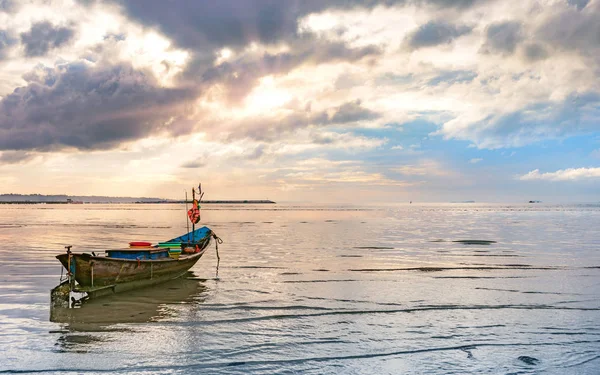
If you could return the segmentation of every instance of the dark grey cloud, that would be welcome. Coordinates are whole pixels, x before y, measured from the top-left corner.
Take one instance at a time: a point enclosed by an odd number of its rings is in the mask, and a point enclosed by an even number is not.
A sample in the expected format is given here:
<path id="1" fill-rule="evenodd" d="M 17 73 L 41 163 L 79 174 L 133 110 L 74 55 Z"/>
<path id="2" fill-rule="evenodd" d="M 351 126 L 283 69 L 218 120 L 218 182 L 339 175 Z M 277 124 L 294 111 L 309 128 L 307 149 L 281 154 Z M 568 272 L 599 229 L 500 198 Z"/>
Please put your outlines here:
<path id="1" fill-rule="evenodd" d="M 182 168 L 192 169 L 201 168 L 205 166 L 206 164 L 203 162 L 194 160 L 194 161 L 187 162 L 181 165 Z"/>
<path id="2" fill-rule="evenodd" d="M 523 50 L 526 60 L 533 62 L 546 59 L 549 55 L 548 50 L 544 46 L 539 43 L 531 43 L 524 46 L 524 50 Z"/>
<path id="3" fill-rule="evenodd" d="M 55 26 L 45 20 L 34 24 L 28 32 L 21 33 L 21 41 L 25 47 L 25 54 L 29 57 L 43 56 L 50 50 L 62 46 L 71 40 L 75 34 L 73 29 L 59 26 Z"/>
<path id="4" fill-rule="evenodd" d="M 522 27 L 520 23 L 516 21 L 507 21 L 503 22 L 490 24 L 486 29 L 486 41 L 482 49 L 482 53 L 497 53 L 507 55 L 513 54 L 517 46 L 523 40 Z"/>
<path id="5" fill-rule="evenodd" d="M 226 46 L 233 48 L 244 46 L 252 42 L 272 43 L 295 34 L 297 26 L 297 17 L 300 11 L 297 4 L 281 2 L 277 0 L 239 1 L 235 0 L 213 1 L 178 1 L 146 0 L 132 0 L 130 1 L 119 1 L 130 17 L 144 24 L 156 27 L 182 47 L 195 50 L 203 50 Z"/>
<path id="6" fill-rule="evenodd" d="M 137 71 L 128 65 L 123 65 L 92 67 L 84 63 L 70 63 L 53 69 L 39 68 L 37 74 L 26 75 L 27 85 L 16 89 L 0 101 L 0 150 L 46 150 L 66 148 L 91 149 L 104 149 L 114 147 L 123 142 L 137 139 L 159 132 L 178 133 L 186 130 L 180 126 L 179 116 L 187 112 L 185 107 L 198 93 L 186 89 L 171 89 L 159 87 L 152 75 Z"/>
<path id="7" fill-rule="evenodd" d="M 10 34 L 5 30 L 0 30 L 0 61 L 4 59 L 6 56 L 9 50 L 15 43 L 16 42 L 14 38 L 12 38 Z"/>
<path id="8" fill-rule="evenodd" d="M 431 21 L 419 27 L 413 32 L 408 35 L 406 40 L 408 45 L 411 49 L 416 49 L 424 47 L 428 47 L 451 43 L 455 39 L 471 32 L 472 27 L 464 25 L 454 25 L 442 20 L 435 21 Z"/>
<path id="9" fill-rule="evenodd" d="M 253 149 L 249 150 L 242 155 L 243 160 L 257 160 L 261 158 L 265 155 L 267 151 L 266 149 L 266 145 L 262 144 L 257 146 Z"/>
<path id="10" fill-rule="evenodd" d="M 17 5 L 14 1 L 10 0 L 0 0 L 0 11 L 5 12 L 10 12 L 14 11 L 17 7 Z"/>
<path id="11" fill-rule="evenodd" d="M 4 151 L 0 153 L 0 164 L 14 164 L 24 162 L 29 160 L 36 156 L 34 155 L 36 154 L 25 151 Z"/>
<path id="12" fill-rule="evenodd" d="M 268 142 L 278 141 L 283 134 L 288 134 L 298 130 L 311 127 L 342 126 L 350 126 L 354 123 L 361 121 L 375 120 L 382 116 L 378 113 L 362 106 L 361 100 L 354 100 L 329 109 L 315 112 L 309 110 L 303 111 L 298 111 L 282 118 L 272 118 L 264 117 L 247 119 L 231 124 L 227 140 L 243 139 L 247 138 L 259 141 Z M 307 109 L 311 106 L 307 104 Z"/>
<path id="13" fill-rule="evenodd" d="M 305 15 L 330 9 L 373 8 L 377 6 L 392 6 L 409 4 L 432 5 L 439 7 L 465 8 L 489 1 L 463 0 L 290 0 L 285 1 L 277 0 L 222 0 L 218 1 L 200 0 L 195 1 L 179 0 L 170 1 L 158 0 L 113 0 L 122 6 L 130 17 L 144 24 L 158 28 L 181 46 L 189 49 L 204 50 L 218 46 L 227 46 L 234 48 L 246 45 L 251 42 L 272 43 L 297 37 L 298 21 Z"/>
<path id="14" fill-rule="evenodd" d="M 334 108 L 333 112 L 328 118 L 327 124 L 340 124 L 356 122 L 360 121 L 373 120 L 381 117 L 379 113 L 373 111 L 362 106 L 360 99 L 352 102 L 348 102 L 338 107 Z"/>
<path id="15" fill-rule="evenodd" d="M 595 1 L 594 3 L 588 4 L 586 8 L 579 12 L 575 7 L 571 7 L 565 11 L 557 14 L 550 18 L 536 30 L 535 37 L 561 50 L 577 51 L 583 55 L 590 55 L 598 60 L 600 55 L 600 1 Z"/>

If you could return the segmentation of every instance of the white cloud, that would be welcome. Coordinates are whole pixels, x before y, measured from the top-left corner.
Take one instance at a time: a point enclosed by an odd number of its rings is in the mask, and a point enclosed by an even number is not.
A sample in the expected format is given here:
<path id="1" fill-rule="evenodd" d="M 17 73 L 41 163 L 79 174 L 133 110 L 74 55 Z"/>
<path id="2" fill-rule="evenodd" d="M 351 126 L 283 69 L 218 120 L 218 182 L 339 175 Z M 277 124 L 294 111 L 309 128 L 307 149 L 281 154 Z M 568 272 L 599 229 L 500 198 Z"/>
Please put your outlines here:
<path id="1" fill-rule="evenodd" d="M 286 180 L 315 184 L 341 183 L 356 184 L 364 184 L 384 186 L 412 186 L 419 183 L 401 181 L 390 179 L 379 173 L 371 173 L 359 170 L 340 170 L 342 171 L 328 172 L 313 171 L 309 172 L 294 172 L 285 175 Z"/>
<path id="2" fill-rule="evenodd" d="M 391 169 L 394 171 L 404 175 L 411 176 L 450 176 L 454 174 L 454 172 L 448 169 L 435 160 L 423 160 L 416 164 L 412 164 L 404 165 Z"/>
<path id="3" fill-rule="evenodd" d="M 519 177 L 520 180 L 527 181 L 537 180 L 556 181 L 575 181 L 589 179 L 600 178 L 600 168 L 572 168 L 561 170 L 554 172 L 540 173 L 538 169 L 533 170 L 526 174 Z"/>
<path id="4" fill-rule="evenodd" d="M 469 163 L 474 164 L 481 162 L 484 159 L 480 158 L 473 158 L 471 159 L 470 159 Z"/>

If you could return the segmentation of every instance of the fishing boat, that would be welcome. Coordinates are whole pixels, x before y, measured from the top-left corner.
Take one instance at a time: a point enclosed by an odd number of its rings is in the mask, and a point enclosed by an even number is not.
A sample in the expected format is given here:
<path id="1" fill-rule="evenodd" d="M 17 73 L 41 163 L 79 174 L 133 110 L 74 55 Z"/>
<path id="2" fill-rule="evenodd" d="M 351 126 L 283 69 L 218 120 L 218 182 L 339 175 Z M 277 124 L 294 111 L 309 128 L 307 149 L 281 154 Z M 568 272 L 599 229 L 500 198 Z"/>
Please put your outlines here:
<path id="1" fill-rule="evenodd" d="M 214 239 L 217 256 L 217 276 L 219 259 L 218 250 L 218 244 L 223 242 L 212 230 L 205 226 L 195 230 L 195 226 L 200 220 L 199 201 L 203 196 L 200 184 L 198 190 L 199 200 L 195 198 L 196 190 L 192 188 L 193 200 L 192 208 L 186 212 L 192 223 L 192 230 L 181 236 L 154 245 L 148 242 L 131 241 L 128 248 L 106 249 L 103 254 L 89 253 L 75 253 L 71 251 L 72 246 L 66 246 L 66 252 L 56 256 L 66 271 L 66 276 L 61 278 L 61 284 L 51 291 L 52 303 L 71 308 L 78 300 L 75 296 L 80 296 L 79 300 L 98 297 L 106 295 L 149 286 L 161 283 L 184 275 L 206 252 L 210 244 Z"/>

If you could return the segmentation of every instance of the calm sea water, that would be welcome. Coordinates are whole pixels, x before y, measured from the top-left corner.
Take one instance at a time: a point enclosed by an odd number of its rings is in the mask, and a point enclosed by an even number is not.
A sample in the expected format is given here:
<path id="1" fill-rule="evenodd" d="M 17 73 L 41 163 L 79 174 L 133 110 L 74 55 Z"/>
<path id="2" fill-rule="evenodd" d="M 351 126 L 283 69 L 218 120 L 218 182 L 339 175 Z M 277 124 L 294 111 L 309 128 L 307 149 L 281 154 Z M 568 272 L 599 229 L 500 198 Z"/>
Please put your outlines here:
<path id="1" fill-rule="evenodd" d="M 212 205 L 203 207 L 202 222 L 221 236 L 219 279 L 215 278 L 216 255 L 211 249 L 186 277 L 155 287 L 93 301 L 61 318 L 61 322 L 50 322 L 49 292 L 58 282 L 62 267 L 54 257 L 70 243 L 75 251 L 90 251 L 122 246 L 133 240 L 162 241 L 185 233 L 186 219 L 183 205 L 0 205 L 0 372 L 95 373 L 179 373 L 377 374 L 424 373 L 429 374 L 600 374 L 600 205 L 492 205 L 476 204 L 412 205 L 389 207 L 358 207 L 291 205 Z M 456 240 L 489 240 L 497 243 L 469 245 Z"/>

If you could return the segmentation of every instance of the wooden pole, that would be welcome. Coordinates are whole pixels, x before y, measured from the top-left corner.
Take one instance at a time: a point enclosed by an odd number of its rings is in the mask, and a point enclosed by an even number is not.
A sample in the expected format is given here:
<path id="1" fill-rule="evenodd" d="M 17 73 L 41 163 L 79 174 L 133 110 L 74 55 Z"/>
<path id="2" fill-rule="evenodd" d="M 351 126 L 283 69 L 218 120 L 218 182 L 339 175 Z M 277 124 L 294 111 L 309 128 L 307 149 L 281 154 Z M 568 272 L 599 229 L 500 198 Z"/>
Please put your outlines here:
<path id="1" fill-rule="evenodd" d="M 186 209 L 185 211 L 187 217 L 188 209 L 188 201 L 187 190 L 185 190 L 185 202 Z M 186 224 L 188 235 L 188 243 L 189 241 L 189 222 L 186 216 Z"/>

